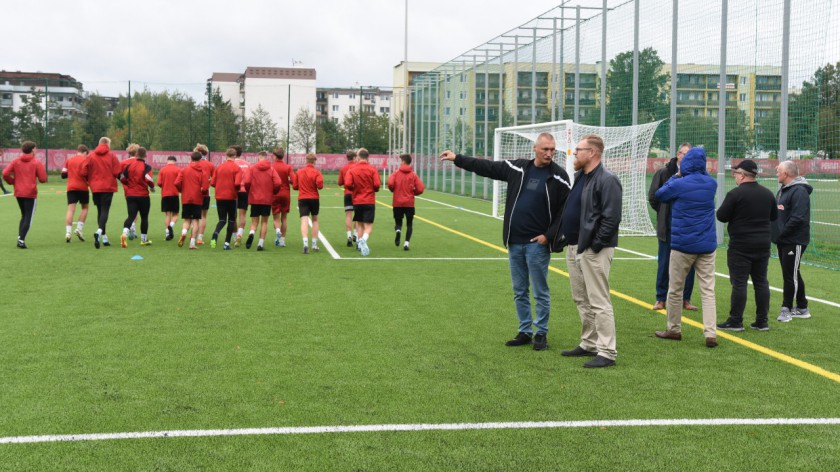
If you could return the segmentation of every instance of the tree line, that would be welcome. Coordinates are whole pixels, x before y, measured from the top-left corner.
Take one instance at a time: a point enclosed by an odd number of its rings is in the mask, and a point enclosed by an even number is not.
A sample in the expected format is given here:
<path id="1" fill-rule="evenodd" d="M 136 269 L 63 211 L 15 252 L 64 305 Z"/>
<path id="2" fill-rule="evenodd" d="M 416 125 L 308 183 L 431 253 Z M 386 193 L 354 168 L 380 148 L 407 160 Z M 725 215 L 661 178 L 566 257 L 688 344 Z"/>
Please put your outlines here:
<path id="1" fill-rule="evenodd" d="M 0 148 L 17 148 L 23 140 L 35 140 L 40 148 L 73 149 L 82 143 L 92 149 L 103 135 L 110 137 L 115 148 L 123 148 L 134 141 L 150 149 L 181 151 L 192 150 L 196 143 L 206 143 L 212 151 L 222 151 L 232 144 L 240 144 L 246 152 L 256 152 L 280 146 L 300 152 L 343 153 L 348 149 L 364 146 L 373 154 L 387 153 L 389 142 L 389 117 L 353 111 L 337 124 L 330 121 L 318 123 L 313 113 L 303 107 L 298 111 L 289 130 L 279 128 L 262 105 L 244 117 L 217 90 L 212 93 L 209 101 L 199 102 L 183 92 L 156 92 L 146 89 L 134 92 L 131 96 L 121 95 L 113 102 L 97 94 L 88 94 L 81 104 L 81 112 L 70 116 L 61 116 L 60 104 L 45 99 L 45 94 L 33 87 L 28 95 L 23 95 L 21 109 L 0 108 Z"/>

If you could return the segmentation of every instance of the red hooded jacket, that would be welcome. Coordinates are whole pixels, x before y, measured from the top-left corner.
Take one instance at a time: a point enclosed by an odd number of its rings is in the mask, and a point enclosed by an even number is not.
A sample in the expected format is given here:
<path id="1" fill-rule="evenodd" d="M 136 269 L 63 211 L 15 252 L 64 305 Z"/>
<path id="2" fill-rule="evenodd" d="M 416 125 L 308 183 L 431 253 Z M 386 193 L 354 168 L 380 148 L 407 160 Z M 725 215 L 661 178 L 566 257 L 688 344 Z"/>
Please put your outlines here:
<path id="1" fill-rule="evenodd" d="M 8 165 L 2 172 L 2 176 L 5 181 L 14 187 L 14 196 L 24 198 L 37 198 L 37 182 L 46 183 L 47 179 L 45 167 L 43 163 L 35 158 L 33 154 L 22 154 Z"/>
<path id="2" fill-rule="evenodd" d="M 321 172 L 316 169 L 313 164 L 308 164 L 297 172 L 294 184 L 294 188 L 299 191 L 298 199 L 319 199 L 319 189 L 323 189 L 324 181 Z"/>
<path id="3" fill-rule="evenodd" d="M 175 186 L 175 182 L 181 170 L 175 163 L 169 163 L 161 169 L 158 174 L 157 184 L 161 189 L 161 196 L 164 197 L 179 196 L 179 189 Z"/>
<path id="4" fill-rule="evenodd" d="M 67 182 L 66 191 L 88 191 L 87 174 L 87 170 L 85 167 L 87 156 L 83 154 L 79 154 L 67 159 L 64 167 L 62 170 L 62 177 L 68 179 Z"/>
<path id="5" fill-rule="evenodd" d="M 198 161 L 191 161 L 189 165 L 180 171 L 175 181 L 175 186 L 181 193 L 181 203 L 199 205 L 203 204 L 203 196 L 204 192 L 209 190 L 209 178 L 206 168 Z"/>
<path id="6" fill-rule="evenodd" d="M 339 173 L 338 180 L 337 184 L 344 187 L 344 194 L 352 194 L 351 190 L 347 188 L 346 181 L 346 177 L 348 172 L 357 162 L 352 161 L 340 168 Z"/>
<path id="7" fill-rule="evenodd" d="M 122 170 L 120 163 L 116 156 L 106 144 L 100 144 L 95 148 L 94 152 L 88 155 L 85 167 L 87 172 L 88 180 L 92 193 L 113 193 L 117 192 L 118 188 L 116 179 Z"/>
<path id="8" fill-rule="evenodd" d="M 250 175 L 246 182 L 246 187 L 249 193 L 248 201 L 249 205 L 271 205 L 275 194 L 280 190 L 281 184 L 280 178 L 267 159 L 261 159 L 258 163 L 250 167 L 249 171 Z"/>
<path id="9" fill-rule="evenodd" d="M 206 158 L 204 158 L 199 161 L 204 167 L 207 173 L 208 177 L 208 183 L 212 178 L 214 174 L 215 170 L 215 166 Z M 208 190 L 202 194 L 205 196 L 209 196 L 209 185 Z"/>
<path id="10" fill-rule="evenodd" d="M 375 192 L 379 191 L 381 185 L 381 181 L 378 173 L 374 167 L 363 159 L 355 164 L 347 173 L 345 180 L 345 184 L 352 192 L 352 201 L 354 205 L 371 205 L 375 204 Z"/>
<path id="11" fill-rule="evenodd" d="M 244 171 L 236 164 L 234 160 L 227 160 L 217 167 L 211 180 L 211 184 L 215 189 L 215 196 L 216 200 L 237 200 L 237 192 L 243 182 L 243 177 Z"/>
<path id="12" fill-rule="evenodd" d="M 121 181 L 123 184 L 124 193 L 126 197 L 149 197 L 149 188 L 153 188 L 155 184 L 151 176 L 151 166 L 141 159 L 133 159 L 125 168 Z"/>
<path id="13" fill-rule="evenodd" d="M 242 178 L 240 186 L 237 192 L 247 192 L 245 184 L 248 178 L 251 165 L 248 161 L 240 157 L 238 157 L 233 161 L 238 165 L 242 171 Z"/>
<path id="14" fill-rule="evenodd" d="M 415 196 L 422 194 L 424 191 L 424 185 L 417 174 L 415 173 L 410 165 L 401 165 L 398 171 L 391 174 L 388 179 L 387 185 L 389 189 L 393 194 L 392 207 L 415 207 Z"/>

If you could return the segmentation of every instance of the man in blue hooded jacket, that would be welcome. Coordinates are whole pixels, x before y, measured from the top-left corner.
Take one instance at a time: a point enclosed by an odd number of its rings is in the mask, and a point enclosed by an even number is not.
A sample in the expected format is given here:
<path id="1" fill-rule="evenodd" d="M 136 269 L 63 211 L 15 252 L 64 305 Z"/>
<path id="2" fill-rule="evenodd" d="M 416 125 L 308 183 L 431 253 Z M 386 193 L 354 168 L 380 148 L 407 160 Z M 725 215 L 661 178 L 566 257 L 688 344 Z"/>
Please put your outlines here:
<path id="1" fill-rule="evenodd" d="M 695 268 L 700 287 L 705 341 L 707 347 L 716 347 L 715 261 L 717 242 L 715 226 L 715 198 L 717 183 L 706 171 L 706 155 L 704 149 L 696 147 L 690 149 L 682 159 L 679 172 L 668 180 L 655 194 L 655 198 L 664 203 L 670 203 L 672 224 L 668 298 L 666 306 L 668 320 L 666 331 L 656 331 L 655 335 L 662 339 L 681 340 L 681 323 L 684 285 L 686 276 L 691 267 Z"/>

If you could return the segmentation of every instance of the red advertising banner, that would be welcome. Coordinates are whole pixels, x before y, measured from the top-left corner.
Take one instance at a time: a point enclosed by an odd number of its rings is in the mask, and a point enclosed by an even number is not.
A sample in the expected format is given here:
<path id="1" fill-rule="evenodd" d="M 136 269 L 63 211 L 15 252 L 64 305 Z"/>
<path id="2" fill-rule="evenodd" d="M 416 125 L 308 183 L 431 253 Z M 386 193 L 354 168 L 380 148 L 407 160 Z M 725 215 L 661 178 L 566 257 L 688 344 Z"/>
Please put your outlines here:
<path id="1" fill-rule="evenodd" d="M 806 176 L 810 174 L 814 174 L 835 175 L 840 176 L 840 160 L 818 159 L 796 160 L 799 167 L 800 174 Z M 771 177 L 775 176 L 775 169 L 779 162 L 777 159 L 755 159 L 756 164 L 758 165 L 761 177 Z M 647 172 L 651 174 L 669 162 L 668 158 L 649 158 L 647 164 Z M 707 162 L 707 171 L 711 174 L 717 173 L 717 159 L 709 159 Z M 738 164 L 744 159 L 732 159 L 730 164 L 734 166 Z"/>
<path id="2" fill-rule="evenodd" d="M 146 162 L 155 169 L 159 169 L 167 164 L 167 157 L 176 156 L 178 166 L 183 167 L 189 163 L 191 152 L 180 152 L 148 151 Z M 338 170 L 346 164 L 347 160 L 345 154 L 318 154 L 315 166 L 320 170 Z M 68 158 L 77 154 L 76 150 L 48 150 L 49 157 L 48 170 L 60 170 Z M 4 167 L 18 157 L 21 153 L 20 149 L 0 149 L 0 167 Z M 305 154 L 291 154 L 286 157 L 286 161 L 295 169 L 303 168 L 306 164 Z M 368 160 L 370 164 L 379 169 L 387 167 L 389 155 L 370 155 Z M 214 152 L 209 156 L 214 165 L 220 165 L 225 159 L 225 154 L 221 152 Z M 252 163 L 256 163 L 258 159 L 258 153 L 243 153 L 242 157 Z M 35 154 L 39 160 L 46 163 L 47 150 L 36 149 Z M 120 161 L 128 158 L 126 151 L 115 150 L 114 152 Z M 391 157 L 392 165 L 398 165 L 398 156 Z M 269 158 L 273 160 L 274 156 L 269 154 Z"/>

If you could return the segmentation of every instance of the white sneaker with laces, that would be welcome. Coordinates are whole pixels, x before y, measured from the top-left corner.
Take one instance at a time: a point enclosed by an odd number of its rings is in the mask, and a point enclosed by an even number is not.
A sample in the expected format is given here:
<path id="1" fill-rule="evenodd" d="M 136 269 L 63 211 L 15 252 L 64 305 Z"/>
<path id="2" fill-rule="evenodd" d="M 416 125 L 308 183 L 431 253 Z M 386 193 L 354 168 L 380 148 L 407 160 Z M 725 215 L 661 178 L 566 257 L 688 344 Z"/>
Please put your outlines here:
<path id="1" fill-rule="evenodd" d="M 777 321 L 782 322 L 790 322 L 792 319 L 792 313 L 789 308 L 785 307 L 782 307 L 779 316 L 777 317 Z"/>
<path id="2" fill-rule="evenodd" d="M 791 317 L 795 318 L 806 319 L 810 318 L 811 316 L 810 312 L 808 308 L 795 308 L 791 310 Z"/>

